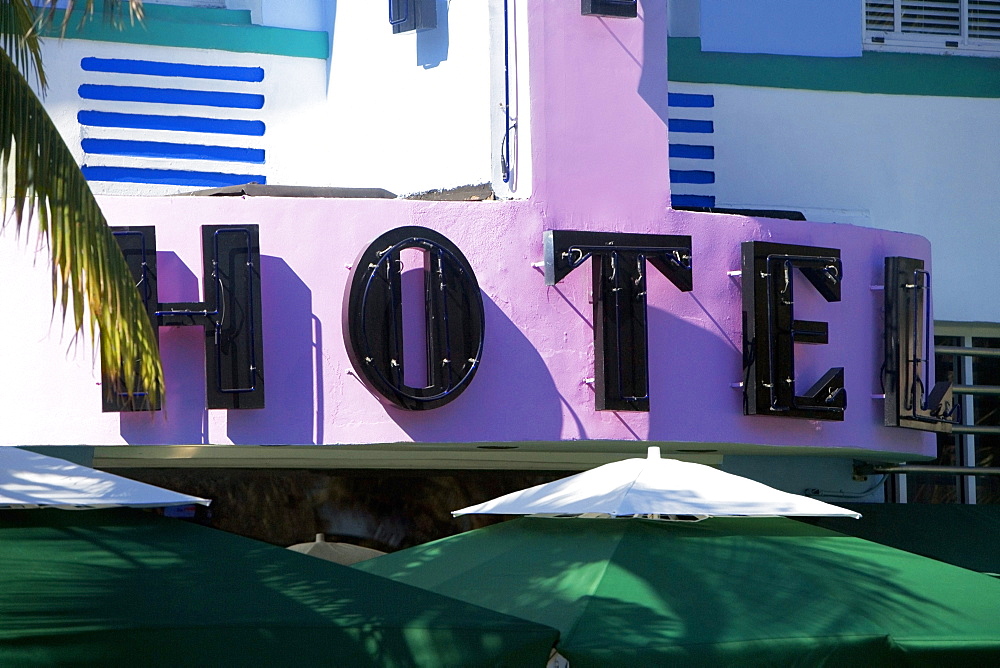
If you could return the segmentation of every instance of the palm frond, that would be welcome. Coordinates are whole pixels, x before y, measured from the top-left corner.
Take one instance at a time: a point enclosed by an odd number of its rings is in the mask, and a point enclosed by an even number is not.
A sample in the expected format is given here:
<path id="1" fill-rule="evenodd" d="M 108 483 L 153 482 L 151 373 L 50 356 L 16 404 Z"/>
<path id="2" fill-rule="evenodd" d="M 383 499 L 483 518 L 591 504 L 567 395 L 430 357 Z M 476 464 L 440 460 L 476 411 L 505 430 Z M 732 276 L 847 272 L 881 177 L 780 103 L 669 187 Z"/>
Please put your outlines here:
<path id="1" fill-rule="evenodd" d="M 0 0 L 0 50 L 6 52 L 23 75 L 34 78 L 40 89 L 44 90 L 47 84 L 42 66 L 40 42 L 35 28 L 37 13 L 29 0 Z"/>
<path id="2" fill-rule="evenodd" d="M 143 21 L 143 5 L 142 0 L 102 0 L 102 13 L 104 20 L 116 27 L 124 27 L 126 14 L 130 21 Z M 59 4 L 58 0 L 44 0 L 45 11 L 39 14 L 39 19 L 36 23 L 36 29 L 53 23 Z M 65 33 L 70 24 L 71 17 L 80 4 L 74 0 L 66 0 L 63 7 L 64 13 L 59 25 L 61 34 Z M 94 0 L 84 0 L 79 20 L 80 26 L 93 18 L 95 4 Z"/>
<path id="3" fill-rule="evenodd" d="M 81 333 L 88 318 L 91 338 L 99 337 L 103 372 L 107 377 L 121 381 L 130 394 L 140 387 L 154 400 L 162 396 L 163 376 L 156 341 L 149 320 L 122 254 L 91 191 L 72 154 L 13 58 L 8 55 L 5 42 L 0 54 L 0 193 L 4 197 L 3 222 L 12 221 L 19 233 L 31 226 L 34 215 L 41 240 L 49 247 L 52 263 L 53 300 L 61 309 L 64 320 L 71 312 L 74 329 Z"/>

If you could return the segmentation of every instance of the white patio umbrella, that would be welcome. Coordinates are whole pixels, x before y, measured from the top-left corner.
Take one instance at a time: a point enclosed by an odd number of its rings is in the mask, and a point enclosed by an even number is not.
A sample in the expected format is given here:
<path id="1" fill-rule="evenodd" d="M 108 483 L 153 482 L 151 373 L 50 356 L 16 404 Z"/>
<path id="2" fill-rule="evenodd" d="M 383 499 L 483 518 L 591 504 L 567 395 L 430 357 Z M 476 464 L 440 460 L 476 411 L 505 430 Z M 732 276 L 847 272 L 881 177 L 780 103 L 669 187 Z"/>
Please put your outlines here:
<path id="1" fill-rule="evenodd" d="M 349 543 L 339 542 L 327 542 L 323 533 L 317 533 L 315 541 L 290 545 L 287 549 L 304 554 L 344 565 L 351 565 L 369 559 L 386 554 L 382 551 Z"/>
<path id="2" fill-rule="evenodd" d="M 175 492 L 73 463 L 54 457 L 46 456 L 11 446 L 0 447 L 0 509 L 30 509 L 39 508 L 86 509 L 116 507 L 166 507 L 196 504 L 209 505 L 209 500 Z"/>
<path id="3" fill-rule="evenodd" d="M 608 464 L 565 478 L 508 494 L 489 501 L 451 512 L 454 516 L 470 514 L 541 515 L 576 515 L 590 517 L 658 516 L 667 519 L 726 517 L 822 516 L 860 518 L 858 513 L 811 498 L 778 490 L 758 482 L 704 465 L 661 458 L 659 447 L 651 446 L 646 459 L 634 458 Z"/>

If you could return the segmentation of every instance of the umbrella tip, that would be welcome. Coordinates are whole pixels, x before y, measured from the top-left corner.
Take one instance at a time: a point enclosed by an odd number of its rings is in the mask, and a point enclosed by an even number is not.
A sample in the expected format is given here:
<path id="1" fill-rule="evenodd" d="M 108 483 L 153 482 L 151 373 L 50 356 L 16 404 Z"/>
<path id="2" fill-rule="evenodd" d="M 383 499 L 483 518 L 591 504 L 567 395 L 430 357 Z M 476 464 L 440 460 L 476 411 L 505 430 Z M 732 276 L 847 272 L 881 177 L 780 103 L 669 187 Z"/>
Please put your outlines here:
<path id="1" fill-rule="evenodd" d="M 660 452 L 660 448 L 657 446 L 649 446 L 647 452 L 647 459 L 660 459 L 661 456 Z"/>
<path id="2" fill-rule="evenodd" d="M 323 533 L 317 533 L 316 536 L 315 540 L 318 544 L 319 543 L 325 542 L 325 534 Z"/>

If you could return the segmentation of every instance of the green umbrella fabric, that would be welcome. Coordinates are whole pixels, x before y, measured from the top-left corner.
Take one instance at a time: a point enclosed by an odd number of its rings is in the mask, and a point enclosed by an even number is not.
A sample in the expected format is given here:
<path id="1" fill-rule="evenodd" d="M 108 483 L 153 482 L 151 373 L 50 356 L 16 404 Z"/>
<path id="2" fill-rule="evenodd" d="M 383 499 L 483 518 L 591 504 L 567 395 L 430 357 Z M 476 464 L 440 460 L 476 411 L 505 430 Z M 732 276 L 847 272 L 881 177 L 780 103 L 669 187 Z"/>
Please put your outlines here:
<path id="1" fill-rule="evenodd" d="M 146 666 L 315 665 L 342 666 L 544 666 L 559 634 L 553 629 L 232 534 L 132 509 L 81 511 L 43 510 L 0 511 L 0 666 L 129 665 Z"/>
<path id="2" fill-rule="evenodd" d="M 854 521 L 837 518 L 811 518 L 810 523 L 832 530 L 873 541 L 973 570 L 994 575 L 1000 574 L 1000 506 L 987 504 L 862 503 L 848 506 L 862 514 L 862 520 Z"/>
<path id="3" fill-rule="evenodd" d="M 560 629 L 559 650 L 573 668 L 648 665 L 776 666 L 997 665 L 1000 659 L 1000 582 L 989 577 L 909 553 L 784 518 L 718 518 L 692 523 L 631 519 L 527 518 L 493 525 L 359 563 L 353 567 Z"/>

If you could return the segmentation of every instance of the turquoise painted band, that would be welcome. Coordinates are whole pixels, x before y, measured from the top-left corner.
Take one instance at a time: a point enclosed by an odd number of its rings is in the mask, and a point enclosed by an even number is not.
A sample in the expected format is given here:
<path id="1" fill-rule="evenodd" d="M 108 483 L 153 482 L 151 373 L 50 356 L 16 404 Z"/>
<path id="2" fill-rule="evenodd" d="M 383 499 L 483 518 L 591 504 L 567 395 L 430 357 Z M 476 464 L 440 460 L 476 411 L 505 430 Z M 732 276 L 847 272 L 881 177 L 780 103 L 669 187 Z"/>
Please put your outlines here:
<path id="1" fill-rule="evenodd" d="M 163 5 L 145 5 L 143 23 L 131 23 L 126 14 L 118 25 L 98 10 L 86 21 L 82 10 L 74 11 L 66 23 L 65 31 L 61 30 L 66 13 L 61 10 L 55 12 L 53 18 L 41 32 L 42 36 L 121 43 L 216 50 L 307 58 L 326 59 L 329 55 L 329 37 L 327 32 L 301 30 L 254 25 L 249 22 L 249 12 L 241 10 L 228 10 L 182 7 Z"/>
<path id="2" fill-rule="evenodd" d="M 668 56 L 669 80 L 676 82 L 725 84 L 774 88 L 883 94 L 983 98 L 1000 98 L 1000 58 L 931 55 L 866 51 L 858 58 L 836 58 L 734 53 L 702 52 L 699 38 L 670 38 Z"/>

